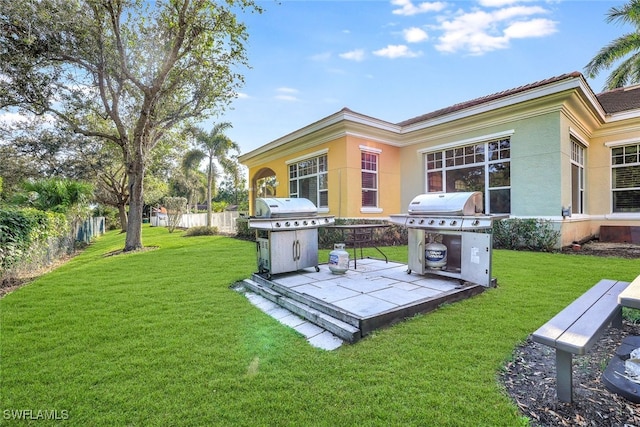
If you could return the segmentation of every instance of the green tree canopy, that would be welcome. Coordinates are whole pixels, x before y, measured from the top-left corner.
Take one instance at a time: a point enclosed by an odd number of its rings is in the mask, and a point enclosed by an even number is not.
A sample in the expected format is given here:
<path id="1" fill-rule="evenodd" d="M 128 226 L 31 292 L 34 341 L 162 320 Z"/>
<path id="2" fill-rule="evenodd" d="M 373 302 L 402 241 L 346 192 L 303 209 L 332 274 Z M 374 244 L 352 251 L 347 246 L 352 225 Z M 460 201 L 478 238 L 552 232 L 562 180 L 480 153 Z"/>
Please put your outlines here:
<path id="1" fill-rule="evenodd" d="M 595 77 L 604 70 L 608 70 L 618 63 L 606 80 L 605 88 L 609 90 L 634 84 L 640 83 L 640 0 L 631 0 L 621 7 L 611 7 L 608 13 L 606 21 L 632 25 L 635 29 L 630 33 L 623 35 L 601 49 L 591 61 L 585 66 L 585 73 L 591 78 Z"/>
<path id="2" fill-rule="evenodd" d="M 152 2 L 133 0 L 43 0 L 30 2 L 0 0 L 0 109 L 17 109 L 28 114 L 49 115 L 63 122 L 76 133 L 115 144 L 120 149 L 126 169 L 130 197 L 125 252 L 142 248 L 143 182 L 150 153 L 167 132 L 190 121 L 200 121 L 225 109 L 243 81 L 239 66 L 248 65 L 244 47 L 248 36 L 245 25 L 238 21 L 236 13 L 246 10 L 261 12 L 252 0 L 159 0 Z"/>

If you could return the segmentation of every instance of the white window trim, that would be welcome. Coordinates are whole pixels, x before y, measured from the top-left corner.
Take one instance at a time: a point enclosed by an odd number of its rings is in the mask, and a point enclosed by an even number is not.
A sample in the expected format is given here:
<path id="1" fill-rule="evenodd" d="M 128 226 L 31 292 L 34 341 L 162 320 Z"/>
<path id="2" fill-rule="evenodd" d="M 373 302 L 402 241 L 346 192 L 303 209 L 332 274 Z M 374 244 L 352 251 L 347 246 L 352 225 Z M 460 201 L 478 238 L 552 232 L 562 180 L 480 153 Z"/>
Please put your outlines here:
<path id="1" fill-rule="evenodd" d="M 570 137 L 572 137 L 576 139 L 579 142 L 586 148 L 590 148 L 588 147 L 590 146 L 586 139 L 581 136 L 573 128 L 569 127 L 569 131 Z"/>
<path id="2" fill-rule="evenodd" d="M 448 143 L 417 150 L 417 154 L 424 154 L 436 151 L 440 151 L 451 148 L 457 148 L 461 146 L 494 141 L 508 137 L 510 137 L 515 134 L 515 129 L 511 129 L 505 131 L 462 140 L 460 140 Z"/>
<path id="3" fill-rule="evenodd" d="M 361 145 L 359 145 L 360 152 L 361 151 L 369 152 L 371 153 L 378 154 L 378 155 L 382 153 L 382 149 L 372 147 Z"/>
<path id="4" fill-rule="evenodd" d="M 383 211 L 383 209 L 382 208 L 370 207 L 361 207 L 360 212 L 363 213 L 382 213 Z"/>
<path id="5" fill-rule="evenodd" d="M 615 219 L 619 220 L 626 219 L 635 220 L 640 218 L 640 212 L 636 213 L 624 212 L 613 212 L 614 206 L 613 194 L 614 190 L 613 187 L 612 172 L 614 168 L 612 161 L 611 151 L 609 154 L 609 205 L 610 213 L 604 217 L 608 219 Z M 610 149 L 629 145 L 640 144 L 640 138 L 630 138 L 630 139 L 607 142 L 604 145 Z"/>
<path id="6" fill-rule="evenodd" d="M 329 149 L 325 148 L 325 149 L 321 150 L 311 153 L 309 153 L 299 157 L 287 160 L 285 162 L 286 165 L 289 165 L 293 163 L 297 163 L 311 158 L 319 157 L 328 153 Z"/>
<path id="7" fill-rule="evenodd" d="M 379 173 L 380 163 L 380 154 L 382 150 L 370 147 L 360 146 L 361 153 L 364 152 L 375 155 L 376 157 L 376 171 L 374 172 L 366 170 L 367 173 L 374 173 L 376 178 L 376 206 L 374 207 L 370 206 L 366 207 L 361 206 L 360 213 L 379 213 L 383 210 L 379 207 L 380 203 Z M 361 174 L 365 170 L 361 168 Z M 363 189 L 361 185 L 361 193 Z"/>
<path id="8" fill-rule="evenodd" d="M 631 139 L 612 141 L 604 143 L 604 146 L 610 148 L 616 148 L 616 147 L 629 145 L 636 144 L 640 143 L 640 138 L 631 138 Z"/>

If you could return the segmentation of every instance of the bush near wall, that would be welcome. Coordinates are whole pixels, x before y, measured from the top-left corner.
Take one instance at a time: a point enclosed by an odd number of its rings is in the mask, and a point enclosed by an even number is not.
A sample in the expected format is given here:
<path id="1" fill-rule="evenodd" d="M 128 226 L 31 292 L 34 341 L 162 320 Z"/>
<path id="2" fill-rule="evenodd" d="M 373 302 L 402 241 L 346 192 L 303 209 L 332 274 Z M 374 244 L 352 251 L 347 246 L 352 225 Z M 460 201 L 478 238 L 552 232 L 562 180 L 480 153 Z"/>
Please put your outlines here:
<path id="1" fill-rule="evenodd" d="M 50 245 L 52 240 L 68 237 L 69 227 L 66 217 L 62 214 L 42 211 L 30 208 L 24 209 L 0 209 L 0 278 L 12 275 L 17 269 L 26 265 L 30 267 L 51 260 Z M 61 246 L 55 243 L 55 247 Z"/>
<path id="2" fill-rule="evenodd" d="M 241 216 L 236 219 L 236 237 L 242 239 L 251 240 L 255 240 L 255 230 L 248 228 L 248 217 L 244 216 Z"/>
<path id="3" fill-rule="evenodd" d="M 558 244 L 560 237 L 560 231 L 556 230 L 552 222 L 548 220 L 538 219 L 521 219 L 514 218 L 493 221 L 493 248 L 498 249 L 523 250 L 550 252 L 558 248 Z"/>

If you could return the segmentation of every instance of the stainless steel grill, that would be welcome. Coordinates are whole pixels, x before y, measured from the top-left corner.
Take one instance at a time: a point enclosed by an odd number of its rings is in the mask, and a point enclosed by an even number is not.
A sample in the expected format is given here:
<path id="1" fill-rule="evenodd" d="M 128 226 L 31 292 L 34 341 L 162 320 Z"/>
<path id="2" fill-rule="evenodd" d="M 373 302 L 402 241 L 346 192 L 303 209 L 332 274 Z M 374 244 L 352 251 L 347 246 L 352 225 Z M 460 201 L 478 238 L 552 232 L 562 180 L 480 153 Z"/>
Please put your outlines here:
<path id="1" fill-rule="evenodd" d="M 408 273 L 414 272 L 418 274 L 435 274 L 459 279 L 491 287 L 492 280 L 491 275 L 492 238 L 490 232 L 495 216 L 483 215 L 483 196 L 481 192 L 462 192 L 460 193 L 431 193 L 418 195 L 410 203 L 407 209 L 408 214 L 398 214 L 390 215 L 391 222 L 408 228 Z M 435 252 L 441 257 L 436 263 L 431 257 Z M 439 250 L 432 250 L 438 246 Z"/>
<path id="2" fill-rule="evenodd" d="M 248 227 L 256 230 L 258 273 L 271 277 L 271 275 L 294 271 L 313 266 L 318 272 L 318 227 L 335 224 L 335 216 L 319 216 L 317 208 L 310 200 L 303 198 L 257 198 L 255 205 L 255 216 L 249 218 Z"/>
<path id="3" fill-rule="evenodd" d="M 434 230 L 450 230 L 454 231 L 487 229 L 492 227 L 493 217 L 482 215 L 484 209 L 482 192 L 461 192 L 459 193 L 429 193 L 416 196 L 410 203 L 408 207 L 408 214 L 398 214 L 390 215 L 391 222 L 411 228 L 420 228 Z"/>

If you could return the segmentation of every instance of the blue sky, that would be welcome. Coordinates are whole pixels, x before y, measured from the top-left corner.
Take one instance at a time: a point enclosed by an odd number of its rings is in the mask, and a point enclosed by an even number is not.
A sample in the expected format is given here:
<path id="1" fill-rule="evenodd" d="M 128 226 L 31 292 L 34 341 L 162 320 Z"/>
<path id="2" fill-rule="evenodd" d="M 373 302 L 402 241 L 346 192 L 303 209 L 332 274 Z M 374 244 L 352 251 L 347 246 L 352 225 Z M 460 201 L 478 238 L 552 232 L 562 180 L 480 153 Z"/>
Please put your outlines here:
<path id="1" fill-rule="evenodd" d="M 458 103 L 570 72 L 580 71 L 600 49 L 616 38 L 632 31 L 631 27 L 605 22 L 606 14 L 611 7 L 624 5 L 623 1 L 566 0 L 540 1 L 490 0 L 444 1 L 385 0 L 319 1 L 257 1 L 265 10 L 263 14 L 241 15 L 249 30 L 248 58 L 252 68 L 244 71 L 245 84 L 229 111 L 213 120 L 231 122 L 234 127 L 225 133 L 240 145 L 243 154 L 347 107 L 357 112 L 394 123 Z M 587 79 L 595 93 L 601 92 L 607 72 L 593 80 Z"/>

